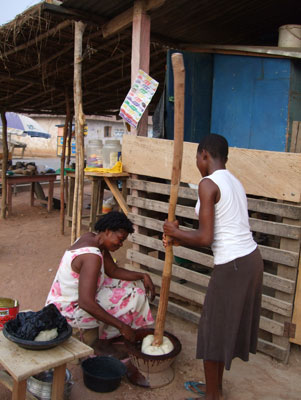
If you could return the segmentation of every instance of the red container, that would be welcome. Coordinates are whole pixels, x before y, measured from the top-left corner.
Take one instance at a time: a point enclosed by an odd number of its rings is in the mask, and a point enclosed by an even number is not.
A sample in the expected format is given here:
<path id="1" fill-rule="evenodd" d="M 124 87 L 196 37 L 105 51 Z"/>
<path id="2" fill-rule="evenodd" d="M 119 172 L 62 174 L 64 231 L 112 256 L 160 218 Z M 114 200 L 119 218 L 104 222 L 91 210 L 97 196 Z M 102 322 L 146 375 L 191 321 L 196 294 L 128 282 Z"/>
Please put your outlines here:
<path id="1" fill-rule="evenodd" d="M 19 304 L 18 300 L 16 300 L 8 298 L 4 298 L 0 297 L 0 330 L 1 330 L 6 322 L 16 317 L 19 311 Z"/>

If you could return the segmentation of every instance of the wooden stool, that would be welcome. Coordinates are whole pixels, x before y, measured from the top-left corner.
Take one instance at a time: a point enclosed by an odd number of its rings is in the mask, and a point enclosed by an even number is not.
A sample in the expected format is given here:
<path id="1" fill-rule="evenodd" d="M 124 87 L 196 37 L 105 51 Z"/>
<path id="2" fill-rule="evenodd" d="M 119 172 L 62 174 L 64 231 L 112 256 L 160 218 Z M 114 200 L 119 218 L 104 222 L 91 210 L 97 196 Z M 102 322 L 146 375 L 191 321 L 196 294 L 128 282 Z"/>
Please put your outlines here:
<path id="1" fill-rule="evenodd" d="M 24 400 L 33 399 L 35 398 L 26 391 L 27 378 L 31 376 L 52 368 L 54 369 L 51 400 L 62 400 L 64 391 L 66 368 L 66 364 L 74 360 L 93 354 L 93 349 L 71 336 L 67 341 L 49 350 L 43 350 L 37 351 L 25 349 L 10 341 L 5 338 L 2 331 L 0 333 L 0 362 L 6 371 L 1 371 L 0 378 L 0 382 L 12 391 L 12 400 Z"/>

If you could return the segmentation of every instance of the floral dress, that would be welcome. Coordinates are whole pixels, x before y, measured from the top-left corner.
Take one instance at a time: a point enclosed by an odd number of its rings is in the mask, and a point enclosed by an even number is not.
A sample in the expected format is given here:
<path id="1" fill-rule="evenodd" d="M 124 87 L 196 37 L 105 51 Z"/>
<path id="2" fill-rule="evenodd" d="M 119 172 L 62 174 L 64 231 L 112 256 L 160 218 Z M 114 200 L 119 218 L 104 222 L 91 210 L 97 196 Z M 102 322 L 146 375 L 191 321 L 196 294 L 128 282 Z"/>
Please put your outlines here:
<path id="1" fill-rule="evenodd" d="M 115 279 L 105 277 L 103 263 L 103 258 L 100 250 L 95 247 L 85 247 L 73 250 L 67 250 L 63 256 L 56 275 L 46 301 L 46 305 L 53 303 L 66 318 L 69 324 L 73 327 L 80 329 L 88 329 L 100 327 L 100 339 L 108 339 L 120 335 L 119 330 L 96 319 L 78 306 L 78 298 L 79 274 L 73 271 L 71 267 L 72 261 L 78 256 L 84 254 L 97 254 L 101 258 L 102 262 L 97 284 L 96 297 L 96 302 L 109 313 L 131 327 L 136 329 L 153 324 L 153 319 L 144 287 L 141 281 L 126 281 Z"/>

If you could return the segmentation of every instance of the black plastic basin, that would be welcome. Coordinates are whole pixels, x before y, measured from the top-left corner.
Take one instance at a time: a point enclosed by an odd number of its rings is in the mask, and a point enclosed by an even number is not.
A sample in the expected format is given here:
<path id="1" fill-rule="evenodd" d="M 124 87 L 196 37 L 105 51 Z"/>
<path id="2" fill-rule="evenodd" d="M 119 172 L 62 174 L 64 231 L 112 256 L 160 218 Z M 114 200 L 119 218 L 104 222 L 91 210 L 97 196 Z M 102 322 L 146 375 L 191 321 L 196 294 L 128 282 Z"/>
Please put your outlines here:
<path id="1" fill-rule="evenodd" d="M 110 392 L 115 390 L 120 384 L 122 378 L 125 374 L 127 369 L 125 365 L 119 360 L 113 357 L 101 356 L 89 358 L 82 362 L 83 376 L 84 383 L 87 388 L 96 392 Z"/>

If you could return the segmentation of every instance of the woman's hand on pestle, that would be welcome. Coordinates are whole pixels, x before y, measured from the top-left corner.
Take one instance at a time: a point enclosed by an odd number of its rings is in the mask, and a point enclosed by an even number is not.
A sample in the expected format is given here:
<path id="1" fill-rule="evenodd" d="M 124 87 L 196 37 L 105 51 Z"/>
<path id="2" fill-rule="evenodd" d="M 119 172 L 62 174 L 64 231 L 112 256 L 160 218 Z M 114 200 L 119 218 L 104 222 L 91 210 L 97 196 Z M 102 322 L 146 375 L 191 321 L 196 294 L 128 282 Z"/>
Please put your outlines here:
<path id="1" fill-rule="evenodd" d="M 165 248 L 169 245 L 178 246 L 180 246 L 180 241 L 176 240 L 178 239 L 172 238 L 168 236 L 164 233 L 163 234 L 162 240 L 163 244 L 163 245 Z"/>
<path id="2" fill-rule="evenodd" d="M 177 232 L 179 231 L 179 221 L 175 221 L 171 222 L 167 220 L 166 219 L 163 225 L 163 238 L 162 236 L 163 245 L 165 248 L 170 245 L 176 246 L 180 246 L 180 241 L 175 237 Z"/>
<path id="3" fill-rule="evenodd" d="M 119 330 L 122 335 L 123 335 L 125 339 L 131 342 L 134 342 L 135 340 L 136 335 L 136 331 L 132 328 L 129 326 L 125 324 L 123 324 Z"/>

